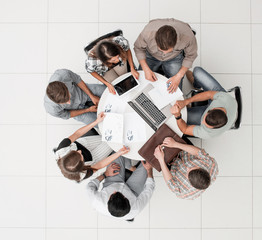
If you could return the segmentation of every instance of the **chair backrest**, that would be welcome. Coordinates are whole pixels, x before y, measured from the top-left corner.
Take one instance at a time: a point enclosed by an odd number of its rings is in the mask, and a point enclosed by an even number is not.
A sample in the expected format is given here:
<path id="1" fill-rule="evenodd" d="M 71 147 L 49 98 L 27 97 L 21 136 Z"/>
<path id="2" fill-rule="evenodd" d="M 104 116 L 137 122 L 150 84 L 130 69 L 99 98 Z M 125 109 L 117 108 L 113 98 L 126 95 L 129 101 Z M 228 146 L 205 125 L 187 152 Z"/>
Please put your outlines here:
<path id="1" fill-rule="evenodd" d="M 241 91 L 239 86 L 237 86 L 233 88 L 228 90 L 228 92 L 230 92 L 234 91 L 235 95 L 235 98 L 237 102 L 237 118 L 234 124 L 231 129 L 238 129 L 240 127 L 242 116 L 242 100 Z"/>
<path id="2" fill-rule="evenodd" d="M 89 51 L 100 41 L 111 37 L 115 37 L 118 36 L 123 35 L 123 34 L 122 30 L 117 30 L 112 32 L 111 32 L 100 37 L 88 44 L 84 49 L 84 50 L 86 53 L 87 55 Z"/>

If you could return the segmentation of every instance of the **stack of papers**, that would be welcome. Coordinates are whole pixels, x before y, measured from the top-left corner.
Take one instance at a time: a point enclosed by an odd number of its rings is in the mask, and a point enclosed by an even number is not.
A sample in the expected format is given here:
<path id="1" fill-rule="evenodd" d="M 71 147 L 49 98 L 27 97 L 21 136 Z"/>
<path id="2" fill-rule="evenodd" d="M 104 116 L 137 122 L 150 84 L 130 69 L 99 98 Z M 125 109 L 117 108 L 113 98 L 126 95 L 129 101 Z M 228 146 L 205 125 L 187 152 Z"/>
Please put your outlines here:
<path id="1" fill-rule="evenodd" d="M 123 115 L 122 114 L 112 113 L 106 113 L 106 116 L 103 123 L 102 140 L 108 142 L 125 144 L 138 142 L 145 141 L 146 139 L 146 130 L 144 121 L 134 112 L 135 113 L 127 113 Z"/>
<path id="2" fill-rule="evenodd" d="M 177 88 L 176 92 L 172 93 L 169 93 L 168 91 L 167 82 L 159 79 L 155 82 L 151 82 L 154 87 L 155 88 L 148 92 L 148 93 L 152 100 L 155 105 L 160 109 L 164 108 L 166 106 L 170 103 L 179 99 L 183 94 L 179 88 Z"/>

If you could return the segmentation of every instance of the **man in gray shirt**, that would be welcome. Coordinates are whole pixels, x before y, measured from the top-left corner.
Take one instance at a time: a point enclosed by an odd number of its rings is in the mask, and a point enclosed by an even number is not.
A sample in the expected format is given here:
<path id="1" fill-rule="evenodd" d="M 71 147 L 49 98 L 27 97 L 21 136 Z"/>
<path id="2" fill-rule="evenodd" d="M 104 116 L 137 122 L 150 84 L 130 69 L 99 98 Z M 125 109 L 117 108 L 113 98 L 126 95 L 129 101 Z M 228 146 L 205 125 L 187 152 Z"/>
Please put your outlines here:
<path id="1" fill-rule="evenodd" d="M 177 124 L 181 131 L 186 135 L 195 136 L 200 138 L 205 139 L 217 136 L 230 129 L 236 120 L 237 116 L 237 103 L 235 99 L 228 93 L 225 90 L 212 76 L 200 67 L 196 67 L 193 72 L 187 72 L 187 77 L 191 82 L 195 88 L 201 88 L 205 91 L 190 98 L 181 101 L 177 101 L 175 105 L 171 109 L 172 114 L 174 115 L 177 120 Z M 180 112 L 182 108 L 194 102 L 206 101 L 207 99 L 209 103 L 205 106 L 198 106 L 187 108 L 188 119 L 186 124 L 183 119 Z"/>
<path id="2" fill-rule="evenodd" d="M 81 80 L 80 76 L 67 69 L 58 69 L 51 77 L 49 83 L 46 90 L 46 94 L 44 98 L 44 105 L 47 112 L 53 116 L 58 117 L 64 119 L 74 118 L 78 121 L 88 124 L 92 122 L 96 119 L 97 106 L 101 96 L 106 87 L 104 85 L 96 84 L 85 84 L 83 80 Z"/>
<path id="3" fill-rule="evenodd" d="M 197 44 L 196 39 L 192 30 L 188 24 L 175 19 L 156 19 L 150 21 L 145 27 L 138 37 L 134 44 L 134 50 L 137 58 L 145 74 L 146 79 L 153 81 L 158 80 L 153 72 L 157 72 L 160 67 L 163 69 L 165 76 L 169 78 L 169 92 L 174 92 L 178 86 L 182 88 L 182 79 L 188 69 L 192 67 L 193 62 L 197 56 Z"/>

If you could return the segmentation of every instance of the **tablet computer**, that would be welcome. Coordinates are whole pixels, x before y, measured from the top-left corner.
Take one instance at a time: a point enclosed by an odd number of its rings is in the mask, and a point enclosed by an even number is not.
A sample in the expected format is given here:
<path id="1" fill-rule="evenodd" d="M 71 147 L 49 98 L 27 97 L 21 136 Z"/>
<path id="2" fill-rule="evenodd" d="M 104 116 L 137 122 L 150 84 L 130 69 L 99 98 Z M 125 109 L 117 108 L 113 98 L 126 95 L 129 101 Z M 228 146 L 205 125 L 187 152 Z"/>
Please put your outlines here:
<path id="1" fill-rule="evenodd" d="M 131 90 L 132 90 L 138 86 L 139 84 L 139 82 L 131 75 L 121 81 L 115 85 L 114 86 L 115 89 L 118 95 L 120 96 L 125 94 Z"/>

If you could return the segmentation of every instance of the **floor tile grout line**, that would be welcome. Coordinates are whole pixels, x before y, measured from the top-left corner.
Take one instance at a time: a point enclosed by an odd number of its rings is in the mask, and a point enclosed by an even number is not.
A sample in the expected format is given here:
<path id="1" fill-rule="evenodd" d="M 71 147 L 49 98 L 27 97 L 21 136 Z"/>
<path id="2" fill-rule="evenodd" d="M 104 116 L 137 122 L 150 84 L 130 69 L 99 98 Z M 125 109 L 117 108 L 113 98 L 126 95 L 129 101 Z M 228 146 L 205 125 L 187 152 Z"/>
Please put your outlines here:
<path id="1" fill-rule="evenodd" d="M 251 47 L 250 51 L 251 57 L 250 55 L 251 67 L 251 97 L 251 119 L 252 125 L 251 130 L 252 140 L 252 154 L 251 152 L 252 158 L 252 181 L 252 190 L 251 188 L 252 202 L 251 204 L 252 208 L 252 212 L 251 216 L 252 216 L 251 222 L 252 226 L 252 240 L 253 240 L 254 236 L 253 230 L 254 228 L 254 221 L 253 223 L 254 215 L 254 193 L 254 153 L 254 138 L 253 134 L 254 130 L 253 121 L 254 123 L 253 114 L 253 51 L 252 53 L 253 49 L 252 39 L 253 41 L 252 35 L 253 31 L 252 18 L 252 0 L 250 0 L 250 47 Z"/>

